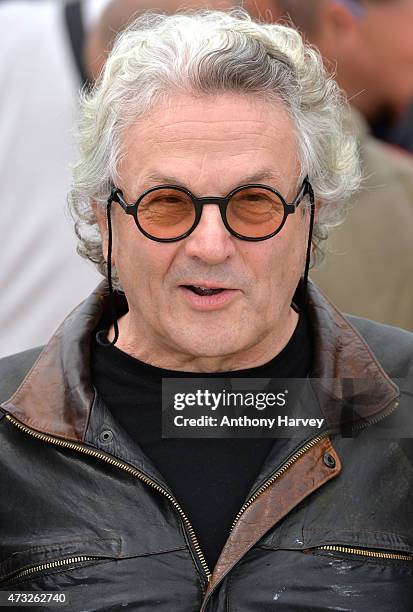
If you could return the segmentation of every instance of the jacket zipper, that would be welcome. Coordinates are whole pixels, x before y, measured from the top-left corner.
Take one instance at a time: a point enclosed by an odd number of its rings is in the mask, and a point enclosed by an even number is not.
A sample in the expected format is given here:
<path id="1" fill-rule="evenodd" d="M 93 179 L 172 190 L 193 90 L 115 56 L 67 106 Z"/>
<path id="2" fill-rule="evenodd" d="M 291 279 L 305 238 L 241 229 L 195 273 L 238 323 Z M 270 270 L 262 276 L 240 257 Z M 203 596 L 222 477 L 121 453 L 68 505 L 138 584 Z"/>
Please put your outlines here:
<path id="1" fill-rule="evenodd" d="M 233 522 L 230 531 L 234 529 L 238 521 L 247 508 L 270 486 L 281 476 L 304 454 L 324 438 L 334 432 L 326 431 L 305 444 L 297 451 L 262 485 L 259 488 L 240 509 Z M 397 400 L 393 403 L 378 416 L 365 420 L 360 424 L 356 424 L 353 429 L 357 431 L 369 425 L 375 424 L 393 412 L 399 404 L 398 397 Z"/>
<path id="2" fill-rule="evenodd" d="M 408 561 L 413 561 L 413 555 L 408 554 L 396 553 L 387 553 L 379 551 L 373 551 L 368 549 L 360 548 L 355 548 L 346 546 L 328 545 L 317 546 L 315 550 L 322 550 L 363 556 L 375 558 Z"/>
<path id="3" fill-rule="evenodd" d="M 147 484 L 166 497 L 172 504 L 181 517 L 191 541 L 196 554 L 209 582 L 211 574 L 197 539 L 192 525 L 177 501 L 173 496 L 145 474 L 130 466 L 101 452 L 82 446 L 82 445 L 48 435 L 42 434 L 31 429 L 26 426 L 9 414 L 5 414 L 5 418 L 20 430 L 37 439 L 59 446 L 72 449 L 84 454 L 95 457 L 126 472 Z"/>
<path id="4" fill-rule="evenodd" d="M 267 479 L 243 505 L 233 521 L 230 532 L 232 532 L 243 513 L 245 512 L 258 497 L 282 475 L 304 454 L 311 448 L 320 442 L 324 438 L 328 436 L 329 432 L 327 431 L 310 440 L 306 443 L 287 460 L 271 477 Z M 201 609 L 202 612 L 206 609 L 207 604 L 210 599 L 212 594 L 212 589 L 204 600 Z"/>
<path id="5" fill-rule="evenodd" d="M 258 497 L 267 489 L 281 476 L 303 455 L 311 448 L 320 442 L 324 438 L 328 436 L 329 432 L 325 432 L 314 438 L 305 444 L 288 459 L 265 483 L 259 487 L 257 491 L 245 502 L 236 516 L 231 527 L 231 531 L 233 530 L 241 516 Z"/>
<path id="6" fill-rule="evenodd" d="M 35 565 L 2 578 L 0 582 L 12 583 L 20 578 L 29 576 L 33 574 L 60 567 L 101 559 L 103 557 L 89 556 L 75 556 L 77 557 L 72 557 L 54 561 Z"/>

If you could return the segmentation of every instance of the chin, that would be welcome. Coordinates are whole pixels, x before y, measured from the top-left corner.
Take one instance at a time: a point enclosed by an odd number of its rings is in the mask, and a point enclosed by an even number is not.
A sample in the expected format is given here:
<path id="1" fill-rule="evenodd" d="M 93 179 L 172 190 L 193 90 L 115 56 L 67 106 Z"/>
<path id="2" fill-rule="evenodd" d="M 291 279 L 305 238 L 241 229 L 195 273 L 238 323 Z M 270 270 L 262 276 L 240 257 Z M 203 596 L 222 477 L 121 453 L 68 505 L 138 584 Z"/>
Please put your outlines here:
<path id="1" fill-rule="evenodd" d="M 228 333 L 223 332 L 222 328 L 214 333 L 207 328 L 201 331 L 197 330 L 197 333 L 187 333 L 191 330 L 186 330 L 181 334 L 174 334 L 173 339 L 176 345 L 184 352 L 195 357 L 204 357 L 217 358 L 231 355 L 245 350 L 248 346 L 247 339 L 243 339 L 235 330 L 228 330 Z"/>

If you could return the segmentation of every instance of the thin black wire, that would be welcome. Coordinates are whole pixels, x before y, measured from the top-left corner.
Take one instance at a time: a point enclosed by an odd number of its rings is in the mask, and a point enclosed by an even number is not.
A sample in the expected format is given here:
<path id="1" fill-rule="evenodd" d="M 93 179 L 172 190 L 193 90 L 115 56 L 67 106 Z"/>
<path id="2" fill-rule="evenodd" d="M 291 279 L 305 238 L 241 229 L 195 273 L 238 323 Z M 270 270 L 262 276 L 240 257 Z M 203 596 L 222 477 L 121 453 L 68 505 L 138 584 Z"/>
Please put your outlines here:
<path id="1" fill-rule="evenodd" d="M 291 306 L 298 315 L 303 310 L 307 303 L 308 295 L 308 279 L 310 264 L 313 228 L 314 224 L 315 209 L 314 194 L 311 184 L 307 181 L 307 187 L 310 200 L 310 221 L 308 238 L 304 273 Z M 298 298 L 300 303 L 296 303 Z"/>
<path id="2" fill-rule="evenodd" d="M 112 200 L 110 199 L 107 205 L 108 238 L 107 261 L 107 274 L 109 290 L 109 295 L 110 305 L 114 329 L 114 339 L 109 343 L 114 346 L 118 339 L 119 335 L 119 330 L 117 321 L 117 317 L 115 305 L 113 288 L 112 281 L 112 268 L 111 264 L 112 244 L 112 234 L 111 211 L 111 206 Z"/>
<path id="3" fill-rule="evenodd" d="M 311 253 L 312 237 L 313 231 L 315 210 L 314 193 L 311 184 L 307 182 L 307 187 L 310 198 L 310 204 L 311 208 L 310 213 L 310 217 L 309 234 L 307 247 L 306 260 L 303 281 L 303 291 L 304 303 L 306 303 L 307 299 L 308 278 L 310 265 Z"/>

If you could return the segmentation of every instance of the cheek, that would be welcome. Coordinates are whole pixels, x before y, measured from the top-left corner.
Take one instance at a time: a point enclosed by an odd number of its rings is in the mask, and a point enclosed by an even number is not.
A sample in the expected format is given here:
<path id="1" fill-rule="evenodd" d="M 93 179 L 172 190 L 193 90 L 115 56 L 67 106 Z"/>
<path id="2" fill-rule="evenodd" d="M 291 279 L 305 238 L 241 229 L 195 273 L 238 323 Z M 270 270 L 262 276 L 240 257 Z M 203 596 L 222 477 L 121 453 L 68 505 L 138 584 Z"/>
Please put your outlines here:
<path id="1" fill-rule="evenodd" d="M 136 243 L 138 242 L 137 229 L 132 218 L 133 217 L 126 217 L 121 219 L 118 217 L 112 221 L 113 233 L 112 251 L 113 255 L 112 259 L 118 271 L 119 275 L 129 274 L 129 270 L 133 268 L 137 262 L 137 254 Z"/>
<path id="2" fill-rule="evenodd" d="M 301 267 L 304 263 L 308 237 L 309 216 L 301 214 L 301 211 L 297 211 L 294 215 L 290 217 L 280 234 L 276 238 L 278 243 L 275 254 L 275 258 L 279 264 L 282 270 L 284 275 L 291 275 L 296 269 Z"/>
<path id="3" fill-rule="evenodd" d="M 137 302 L 147 302 L 156 297 L 152 304 L 156 304 L 160 299 L 167 275 L 175 256 L 176 246 L 172 244 L 161 244 L 147 238 L 139 232 L 132 217 L 129 218 L 132 223 L 124 223 L 117 227 L 116 236 L 114 232 L 113 247 L 114 261 L 123 287 L 129 298 Z"/>
<path id="4" fill-rule="evenodd" d="M 264 295 L 268 298 L 268 292 L 273 292 L 279 295 L 281 289 L 287 293 L 295 289 L 304 267 L 306 250 L 306 234 L 305 227 L 300 224 L 300 228 L 297 228 L 293 236 L 288 232 L 279 235 L 266 242 L 260 252 L 249 250 L 249 257 L 251 262 L 253 262 L 253 272 L 258 285 L 260 289 L 260 298 Z"/>

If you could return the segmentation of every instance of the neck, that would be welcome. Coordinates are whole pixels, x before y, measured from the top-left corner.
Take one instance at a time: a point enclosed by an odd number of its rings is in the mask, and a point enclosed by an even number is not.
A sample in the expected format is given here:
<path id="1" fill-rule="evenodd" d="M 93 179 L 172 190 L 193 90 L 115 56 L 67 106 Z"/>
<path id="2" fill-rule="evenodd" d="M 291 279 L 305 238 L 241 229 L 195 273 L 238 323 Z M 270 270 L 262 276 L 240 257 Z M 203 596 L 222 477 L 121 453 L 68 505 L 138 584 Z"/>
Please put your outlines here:
<path id="1" fill-rule="evenodd" d="M 233 371 L 258 367 L 268 362 L 280 353 L 288 343 L 296 328 L 299 317 L 295 311 L 289 308 L 286 316 L 283 320 L 283 325 L 275 326 L 274 330 L 259 338 L 252 344 L 232 353 L 208 356 L 192 354 L 175 346 L 169 345 L 164 338 L 157 337 L 148 339 L 148 335 L 139 330 L 138 332 L 129 313 L 119 319 L 119 338 L 115 347 L 135 358 L 156 367 L 177 371 L 208 373 Z M 107 338 L 112 341 L 114 337 L 114 329 L 112 324 Z"/>

